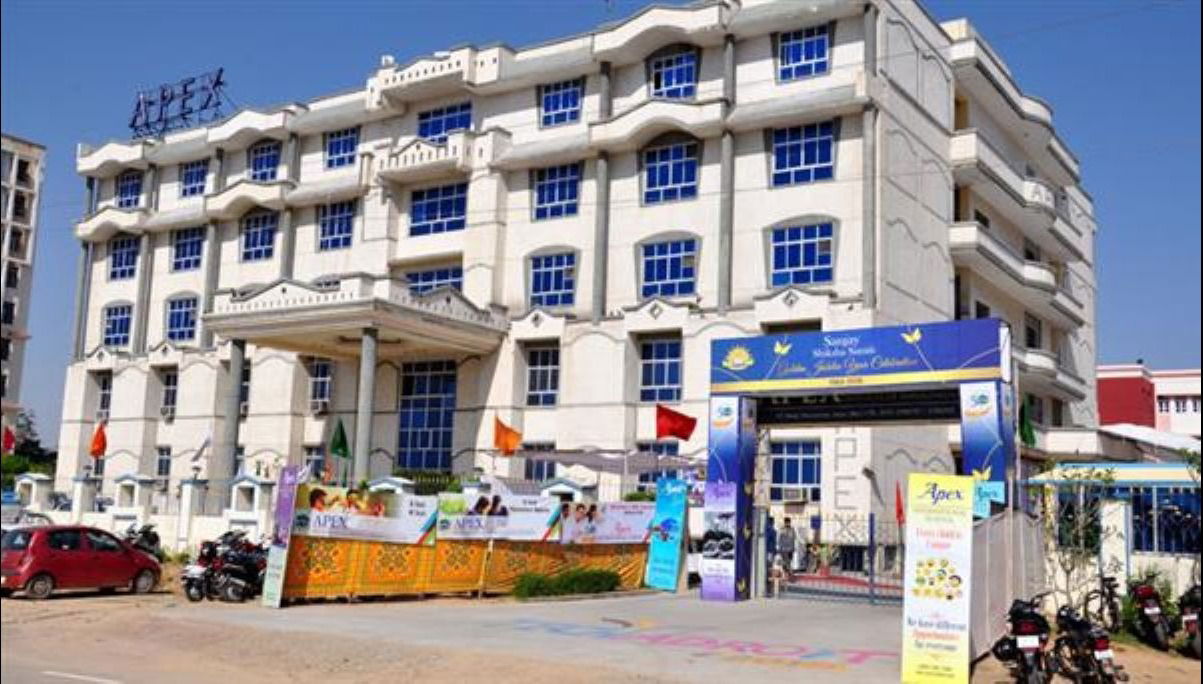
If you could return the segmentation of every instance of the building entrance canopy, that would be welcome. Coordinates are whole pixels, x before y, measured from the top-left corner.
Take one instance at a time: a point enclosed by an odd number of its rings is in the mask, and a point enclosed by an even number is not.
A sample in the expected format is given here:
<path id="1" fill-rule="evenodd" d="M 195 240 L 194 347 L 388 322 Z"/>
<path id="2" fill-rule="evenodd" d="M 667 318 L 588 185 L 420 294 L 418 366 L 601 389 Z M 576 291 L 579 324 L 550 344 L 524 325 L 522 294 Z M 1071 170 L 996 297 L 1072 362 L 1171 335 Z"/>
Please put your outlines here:
<path id="1" fill-rule="evenodd" d="M 354 357 L 360 355 L 362 331 L 376 329 L 380 357 L 394 357 L 427 351 L 447 351 L 472 354 L 490 352 L 499 346 L 508 325 L 502 312 L 477 308 L 455 289 L 442 288 L 423 294 L 414 294 L 403 281 L 351 275 L 320 286 L 285 279 L 248 293 L 225 292 L 217 294 L 212 312 L 203 317 L 208 330 L 224 337 L 317 356 Z"/>

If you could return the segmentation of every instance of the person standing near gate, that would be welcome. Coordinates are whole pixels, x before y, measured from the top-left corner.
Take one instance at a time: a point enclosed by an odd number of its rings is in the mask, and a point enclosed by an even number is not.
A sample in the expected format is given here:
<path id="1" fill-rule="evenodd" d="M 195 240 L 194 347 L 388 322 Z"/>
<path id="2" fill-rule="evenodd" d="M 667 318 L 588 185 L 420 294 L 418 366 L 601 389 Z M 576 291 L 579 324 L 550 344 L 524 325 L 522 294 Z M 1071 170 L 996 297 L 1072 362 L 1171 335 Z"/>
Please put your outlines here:
<path id="1" fill-rule="evenodd" d="M 777 532 L 777 550 L 781 555 L 786 576 L 788 578 L 792 571 L 793 567 L 793 559 L 797 542 L 797 536 L 796 531 L 792 526 L 792 522 L 790 517 L 784 518 L 783 527 Z"/>
<path id="2" fill-rule="evenodd" d="M 764 533 L 765 543 L 765 570 L 768 581 L 766 583 L 766 595 L 772 595 L 772 589 L 777 573 L 776 565 L 777 541 L 777 533 L 774 525 L 774 521 L 771 516 L 767 516 L 766 524 Z"/>

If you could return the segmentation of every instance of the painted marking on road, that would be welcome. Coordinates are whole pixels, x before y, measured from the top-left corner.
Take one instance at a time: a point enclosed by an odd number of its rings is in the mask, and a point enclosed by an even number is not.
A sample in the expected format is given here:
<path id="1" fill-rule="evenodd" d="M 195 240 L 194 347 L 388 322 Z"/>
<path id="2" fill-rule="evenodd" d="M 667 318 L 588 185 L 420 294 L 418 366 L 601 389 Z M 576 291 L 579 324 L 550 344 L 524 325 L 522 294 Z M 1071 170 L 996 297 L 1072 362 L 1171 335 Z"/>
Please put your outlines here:
<path id="1" fill-rule="evenodd" d="M 54 671 L 41 671 L 43 675 L 79 681 L 91 682 L 95 684 L 122 684 L 119 680 L 110 679 L 79 674 Z"/>

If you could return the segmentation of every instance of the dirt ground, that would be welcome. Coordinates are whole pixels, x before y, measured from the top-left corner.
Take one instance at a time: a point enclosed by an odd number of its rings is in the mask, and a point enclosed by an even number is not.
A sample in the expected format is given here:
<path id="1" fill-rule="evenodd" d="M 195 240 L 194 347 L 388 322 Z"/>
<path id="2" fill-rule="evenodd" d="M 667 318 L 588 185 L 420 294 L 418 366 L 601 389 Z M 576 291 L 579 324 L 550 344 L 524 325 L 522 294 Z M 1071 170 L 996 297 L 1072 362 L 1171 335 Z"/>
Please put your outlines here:
<path id="1" fill-rule="evenodd" d="M 1113 649 L 1118 663 L 1124 667 L 1134 683 L 1147 682 L 1157 682 L 1157 684 L 1199 684 L 1201 670 L 1199 661 L 1181 656 L 1175 653 L 1165 653 L 1140 645 L 1113 643 Z M 974 669 L 972 680 L 975 684 L 1009 684 L 1013 681 L 1005 668 L 995 658 L 987 656 Z M 1065 678 L 1058 681 L 1070 681 Z"/>

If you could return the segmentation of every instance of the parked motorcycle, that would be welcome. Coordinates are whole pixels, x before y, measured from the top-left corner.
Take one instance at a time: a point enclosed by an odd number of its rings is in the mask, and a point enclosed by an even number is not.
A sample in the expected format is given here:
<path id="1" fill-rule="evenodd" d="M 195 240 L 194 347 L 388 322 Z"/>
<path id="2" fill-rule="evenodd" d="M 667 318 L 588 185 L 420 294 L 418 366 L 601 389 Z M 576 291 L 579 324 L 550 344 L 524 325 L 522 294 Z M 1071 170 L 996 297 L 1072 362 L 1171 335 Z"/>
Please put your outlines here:
<path id="1" fill-rule="evenodd" d="M 181 578 L 186 597 L 191 601 L 198 602 L 205 599 L 218 599 L 229 602 L 242 602 L 261 593 L 266 567 L 267 550 L 265 546 L 248 541 L 243 530 L 230 530 L 216 540 L 202 542 L 196 561 L 187 567 Z"/>
<path id="2" fill-rule="evenodd" d="M 1129 593 L 1133 598 L 1136 610 L 1136 626 L 1142 638 L 1148 643 L 1161 650 L 1168 650 L 1171 628 L 1162 608 L 1162 598 L 1153 583 L 1155 575 L 1146 575 L 1144 579 L 1130 583 Z"/>
<path id="3" fill-rule="evenodd" d="M 1183 628 L 1187 636 L 1187 649 L 1193 651 L 1195 658 L 1200 658 L 1200 632 L 1198 622 L 1198 617 L 1201 601 L 1201 592 L 1200 585 L 1196 584 L 1184 593 L 1178 600 L 1179 612 L 1181 617 Z"/>
<path id="4" fill-rule="evenodd" d="M 1046 651 L 1051 631 L 1049 623 L 1039 610 L 1040 601 L 1051 592 L 1043 592 L 1027 600 L 1015 599 L 1007 614 L 1008 633 L 999 639 L 991 649 L 993 655 L 1009 669 L 1016 680 L 1024 684 L 1044 684 L 1050 681 L 1055 671 L 1055 662 Z"/>
<path id="5" fill-rule="evenodd" d="M 1128 674 L 1116 663 L 1110 642 L 1110 636 L 1107 631 L 1081 616 L 1068 604 L 1057 610 L 1056 621 L 1059 634 L 1053 650 L 1058 662 L 1058 670 L 1078 682 L 1089 681 L 1107 684 L 1117 681 L 1128 681 Z"/>
<path id="6" fill-rule="evenodd" d="M 125 540 L 136 548 L 150 555 L 160 562 L 165 561 L 166 555 L 161 546 L 161 541 L 154 524 L 145 524 L 139 527 L 134 522 L 125 531 Z"/>

